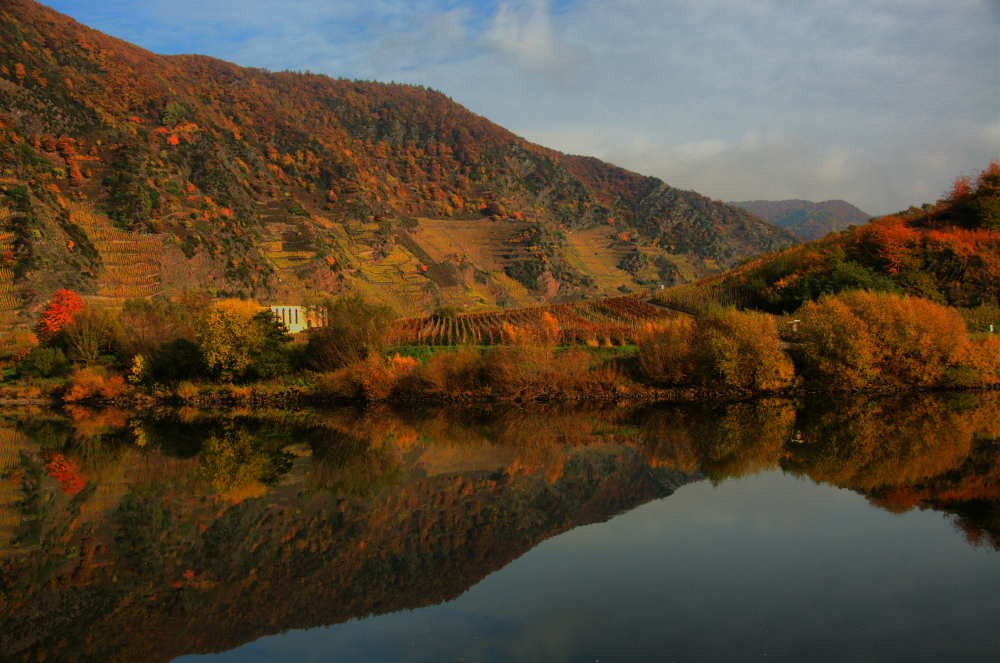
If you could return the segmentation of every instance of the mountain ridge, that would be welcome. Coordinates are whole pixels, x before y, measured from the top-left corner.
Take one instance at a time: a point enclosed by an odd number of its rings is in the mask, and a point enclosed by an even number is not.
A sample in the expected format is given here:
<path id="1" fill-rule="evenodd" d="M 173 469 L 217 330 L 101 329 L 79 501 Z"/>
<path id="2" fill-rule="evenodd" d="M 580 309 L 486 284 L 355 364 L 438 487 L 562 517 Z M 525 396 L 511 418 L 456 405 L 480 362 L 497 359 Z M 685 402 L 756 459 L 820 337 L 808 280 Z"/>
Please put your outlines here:
<path id="1" fill-rule="evenodd" d="M 30 0 L 2 0 L 0 36 L 0 120 L 1 232 L 9 236 L 9 277 L 0 286 L 13 295 L 5 310 L 8 324 L 25 321 L 57 287 L 67 287 L 114 305 L 128 296 L 167 296 L 195 288 L 264 301 L 307 301 L 331 292 L 358 291 L 412 314 L 439 306 L 508 306 L 591 297 L 689 280 L 716 272 L 749 255 L 794 243 L 794 236 L 739 209 L 591 158 L 567 155 L 529 142 L 425 87 L 333 79 L 319 74 L 273 73 L 198 55 L 160 56 L 91 29 Z M 114 230 L 162 239 L 160 253 L 150 259 L 121 237 L 111 253 L 97 236 Z M 131 263 L 148 265 L 140 274 Z"/>

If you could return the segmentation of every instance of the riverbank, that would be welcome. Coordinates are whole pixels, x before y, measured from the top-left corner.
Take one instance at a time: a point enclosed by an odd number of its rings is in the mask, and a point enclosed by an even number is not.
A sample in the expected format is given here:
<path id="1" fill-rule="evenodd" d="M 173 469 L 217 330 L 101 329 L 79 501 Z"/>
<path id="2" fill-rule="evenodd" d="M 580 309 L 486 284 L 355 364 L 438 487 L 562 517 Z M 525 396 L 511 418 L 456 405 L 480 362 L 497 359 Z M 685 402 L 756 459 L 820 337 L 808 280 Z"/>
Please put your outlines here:
<path id="1" fill-rule="evenodd" d="M 292 406 L 312 407 L 328 405 L 379 403 L 398 405 L 434 405 L 464 403 L 473 404 L 626 402 L 635 403 L 682 403 L 747 401 L 766 398 L 797 398 L 821 396 L 841 397 L 849 395 L 886 395 L 928 392 L 990 392 L 1000 390 L 1000 384 L 960 385 L 871 385 L 863 387 L 796 387 L 768 390 L 698 387 L 659 388 L 639 385 L 584 393 L 563 392 L 499 393 L 492 390 L 483 390 L 447 393 L 429 391 L 422 393 L 391 393 L 379 398 L 369 398 L 364 395 L 331 394 L 315 386 L 270 383 L 262 385 L 189 385 L 179 390 L 165 387 L 153 388 L 131 388 L 112 396 L 95 394 L 82 398 L 65 399 L 65 389 L 52 388 L 49 393 L 30 396 L 10 396 L 11 385 L 0 386 L 0 408 L 29 406 L 56 407 L 68 405 L 107 406 L 136 408 L 175 407 L 207 407 Z"/>

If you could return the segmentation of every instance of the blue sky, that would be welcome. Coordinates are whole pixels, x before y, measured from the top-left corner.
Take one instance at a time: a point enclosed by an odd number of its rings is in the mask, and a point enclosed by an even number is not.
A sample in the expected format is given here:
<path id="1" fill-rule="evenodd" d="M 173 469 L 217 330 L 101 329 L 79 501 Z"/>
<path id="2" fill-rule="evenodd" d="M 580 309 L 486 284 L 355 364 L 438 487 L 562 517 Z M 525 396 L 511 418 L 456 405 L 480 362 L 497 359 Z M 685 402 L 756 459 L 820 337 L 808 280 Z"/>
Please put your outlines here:
<path id="1" fill-rule="evenodd" d="M 1000 0 L 895 0 L 883 2 L 784 0 L 616 0 L 477 2 L 450 0 L 169 0 L 54 0 L 50 6 L 94 28 L 162 54 L 201 53 L 247 66 L 297 70 L 352 78 L 422 84 L 441 91 L 473 111 L 530 140 L 569 153 L 591 155 L 717 199 L 844 199 L 876 215 L 936 200 L 959 173 L 974 173 L 1000 155 Z"/>

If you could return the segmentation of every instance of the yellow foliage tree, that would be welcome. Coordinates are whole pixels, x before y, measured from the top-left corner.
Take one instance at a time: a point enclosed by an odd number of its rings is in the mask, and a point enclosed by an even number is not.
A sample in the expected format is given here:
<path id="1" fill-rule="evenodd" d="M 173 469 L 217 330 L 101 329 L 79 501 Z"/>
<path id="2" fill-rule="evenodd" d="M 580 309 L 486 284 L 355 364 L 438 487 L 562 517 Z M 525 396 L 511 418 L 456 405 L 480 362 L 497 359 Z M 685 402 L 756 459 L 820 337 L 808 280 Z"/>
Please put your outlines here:
<path id="1" fill-rule="evenodd" d="M 261 311 L 261 307 L 251 300 L 223 300 L 210 308 L 199 319 L 196 331 L 196 339 L 201 350 L 206 367 L 224 380 L 231 380 L 244 374 L 253 359 L 262 349 L 265 339 L 263 331 L 259 325 L 254 324 L 253 318 Z"/>

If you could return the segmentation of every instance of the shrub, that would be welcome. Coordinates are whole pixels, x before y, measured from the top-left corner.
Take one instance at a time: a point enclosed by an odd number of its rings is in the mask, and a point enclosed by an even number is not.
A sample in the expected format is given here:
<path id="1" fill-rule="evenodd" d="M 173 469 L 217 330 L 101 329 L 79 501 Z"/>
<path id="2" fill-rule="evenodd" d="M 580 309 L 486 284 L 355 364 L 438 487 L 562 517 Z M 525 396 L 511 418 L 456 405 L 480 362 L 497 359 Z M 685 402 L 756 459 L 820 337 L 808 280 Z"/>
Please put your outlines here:
<path id="1" fill-rule="evenodd" d="M 995 384 L 1000 382 L 1000 336 L 996 335 L 973 338 L 966 344 L 960 362 L 961 367 L 973 371 L 976 379 L 972 382 Z"/>
<path id="2" fill-rule="evenodd" d="M 102 354 L 116 352 L 121 332 L 118 321 L 113 313 L 101 306 L 88 304 L 74 314 L 69 322 L 62 327 L 61 333 L 72 357 L 87 364 L 95 362 Z"/>
<path id="3" fill-rule="evenodd" d="M 332 372 L 321 379 L 318 386 L 320 393 L 339 398 L 360 398 L 371 401 L 384 400 L 392 393 L 402 378 L 413 372 L 417 365 L 415 360 L 397 355 L 388 360 L 377 354 L 371 354 L 367 357 Z"/>
<path id="4" fill-rule="evenodd" d="M 37 339 L 33 333 L 14 331 L 4 338 L 0 346 L 0 368 L 5 368 L 19 364 L 37 347 L 38 343 Z"/>
<path id="5" fill-rule="evenodd" d="M 183 381 L 178 384 L 174 391 L 174 395 L 179 399 L 183 401 L 191 400 L 197 397 L 199 392 L 198 388 L 192 383 L 188 381 Z"/>
<path id="6" fill-rule="evenodd" d="M 799 310 L 801 343 L 796 348 L 795 355 L 803 375 L 813 381 L 834 386 L 853 387 L 867 384 L 878 376 L 878 362 L 868 326 L 837 296 L 823 296 L 819 300 L 805 303 Z"/>
<path id="7" fill-rule="evenodd" d="M 459 394 L 473 389 L 480 379 L 482 368 L 481 356 L 478 351 L 468 348 L 463 348 L 456 351 L 442 352 L 436 353 L 428 358 L 425 365 L 418 371 L 416 376 L 426 389 L 437 393 L 450 394 Z"/>
<path id="8" fill-rule="evenodd" d="M 318 307 L 319 314 L 325 317 L 326 326 L 313 331 L 310 335 L 306 352 L 313 365 L 320 370 L 336 369 L 385 352 L 395 315 L 388 306 L 370 303 L 360 295 L 351 295 L 334 300 L 328 299 Z"/>
<path id="9" fill-rule="evenodd" d="M 898 382 L 925 385 L 939 382 L 948 368 L 957 365 L 965 354 L 968 341 L 964 322 L 957 310 L 921 298 L 863 291 L 856 291 L 833 296 L 825 296 L 802 307 L 799 313 L 803 341 L 797 352 L 804 374 L 813 380 L 851 386 L 861 386 L 877 382 Z"/>
<path id="10" fill-rule="evenodd" d="M 97 397 L 111 399 L 121 395 L 125 390 L 125 382 L 121 375 L 109 375 L 103 367 L 89 367 L 82 369 L 75 370 L 70 377 L 67 389 L 63 396 L 64 400 L 72 402 Z"/>
<path id="11" fill-rule="evenodd" d="M 790 385 L 794 377 L 794 368 L 790 358 L 780 347 L 777 326 L 772 316 L 757 312 L 728 309 L 708 313 L 696 320 L 691 337 L 691 350 L 694 360 L 695 374 L 700 381 L 707 384 L 720 384 L 728 387 L 773 390 Z"/>
<path id="12" fill-rule="evenodd" d="M 499 393 L 531 399 L 549 394 L 568 393 L 590 388 L 589 377 L 591 354 L 577 347 L 572 347 L 562 352 L 555 352 L 551 346 L 494 346 L 483 357 L 483 376 L 490 388 L 495 388 Z M 610 374 L 602 374 L 601 380 L 608 378 Z"/>
<path id="13" fill-rule="evenodd" d="M 68 373 L 70 363 L 61 349 L 52 347 L 37 347 L 30 351 L 18 367 L 19 376 L 39 378 L 60 377 Z"/>
<path id="14" fill-rule="evenodd" d="M 682 384 L 692 376 L 694 367 L 691 345 L 693 328 L 688 318 L 678 318 L 669 322 L 657 329 L 649 325 L 638 339 L 639 348 L 637 357 L 641 374 L 648 380 L 655 384 L 672 385 Z"/>

